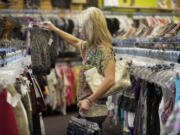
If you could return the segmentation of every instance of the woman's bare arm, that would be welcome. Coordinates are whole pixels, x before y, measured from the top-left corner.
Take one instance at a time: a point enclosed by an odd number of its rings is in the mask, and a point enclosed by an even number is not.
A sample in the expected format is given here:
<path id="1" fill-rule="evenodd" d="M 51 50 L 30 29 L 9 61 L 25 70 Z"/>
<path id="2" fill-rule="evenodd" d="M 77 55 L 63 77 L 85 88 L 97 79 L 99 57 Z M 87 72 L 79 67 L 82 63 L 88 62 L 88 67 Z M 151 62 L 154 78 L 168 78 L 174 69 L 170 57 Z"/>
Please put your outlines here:
<path id="1" fill-rule="evenodd" d="M 79 47 L 77 45 L 81 40 L 78 38 L 74 36 L 73 35 L 63 31 L 64 30 L 61 30 L 54 25 L 49 21 L 47 21 L 43 23 L 43 27 L 53 31 L 55 32 L 64 40 L 75 47 Z"/>

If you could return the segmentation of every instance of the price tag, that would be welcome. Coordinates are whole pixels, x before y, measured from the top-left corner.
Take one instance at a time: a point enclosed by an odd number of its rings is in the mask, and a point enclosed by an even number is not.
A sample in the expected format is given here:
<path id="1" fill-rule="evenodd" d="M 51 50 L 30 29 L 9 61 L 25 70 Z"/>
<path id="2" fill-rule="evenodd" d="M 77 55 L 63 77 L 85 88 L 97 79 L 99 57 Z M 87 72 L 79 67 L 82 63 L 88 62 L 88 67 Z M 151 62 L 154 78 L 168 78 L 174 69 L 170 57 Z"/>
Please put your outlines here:
<path id="1" fill-rule="evenodd" d="M 52 45 L 53 41 L 52 37 L 51 39 L 50 37 L 48 44 L 50 47 Z"/>

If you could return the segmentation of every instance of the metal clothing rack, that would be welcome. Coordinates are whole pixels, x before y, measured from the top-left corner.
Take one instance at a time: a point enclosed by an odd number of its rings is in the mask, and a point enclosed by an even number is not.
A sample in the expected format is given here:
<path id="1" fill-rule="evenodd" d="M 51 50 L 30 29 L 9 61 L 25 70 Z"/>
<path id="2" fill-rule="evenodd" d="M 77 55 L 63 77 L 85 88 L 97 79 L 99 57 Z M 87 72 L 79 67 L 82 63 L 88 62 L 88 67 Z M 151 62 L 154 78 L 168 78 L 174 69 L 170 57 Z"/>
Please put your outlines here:
<path id="1" fill-rule="evenodd" d="M 51 13 L 59 14 L 62 13 L 68 14 L 71 13 L 80 13 L 80 11 L 76 10 L 46 10 L 32 9 L 0 9 L 0 13 L 27 13 L 31 14 L 40 13 L 48 13 L 46 14 Z"/>
<path id="2" fill-rule="evenodd" d="M 107 15 L 125 15 L 140 16 L 138 15 L 143 16 L 180 16 L 180 12 L 176 12 L 165 10 L 162 11 L 162 10 L 155 12 L 151 10 L 150 12 L 140 11 L 139 11 L 137 7 L 137 9 L 135 8 L 131 8 L 137 10 L 135 11 L 109 11 L 103 8 L 102 9 L 104 14 Z M 0 13 L 6 13 L 4 14 L 13 13 L 26 13 L 31 14 L 40 13 L 38 14 L 43 13 L 48 14 L 52 13 L 57 14 L 77 14 L 81 12 L 82 11 L 76 10 L 47 10 L 31 9 L 0 9 Z"/>
<path id="3" fill-rule="evenodd" d="M 114 46 L 124 47 L 122 46 L 126 47 L 130 47 L 125 45 L 127 45 L 131 44 L 132 46 L 132 47 L 138 44 L 148 44 L 146 45 L 151 44 L 174 44 L 172 45 L 176 44 L 180 44 L 180 39 L 176 39 L 174 38 L 173 40 L 173 37 L 168 37 L 152 38 L 140 38 L 136 37 L 138 38 L 133 38 L 121 39 L 115 38 L 112 40 L 112 44 L 116 45 Z M 171 41 L 168 41 L 169 40 Z"/>
<path id="4" fill-rule="evenodd" d="M 8 63 L 23 57 L 25 55 L 25 51 L 24 50 L 20 50 L 17 52 L 15 52 L 11 54 L 11 55 L 7 53 L 5 58 L 1 59 L 3 58 L 0 58 L 0 66 L 4 66 Z"/>
<path id="5" fill-rule="evenodd" d="M 169 70 L 164 70 L 156 72 L 152 71 L 150 68 L 144 67 L 133 66 L 131 70 L 131 74 L 135 76 L 136 77 L 140 78 L 149 82 L 151 82 L 158 85 L 159 86 L 161 86 L 163 88 L 169 88 L 167 89 L 172 90 L 174 86 L 174 76 L 175 78 L 176 74 L 180 74 L 180 70 L 176 70 L 172 68 L 168 69 Z"/>
<path id="6" fill-rule="evenodd" d="M 150 49 L 134 48 L 127 48 L 115 47 L 115 53 L 120 54 L 126 54 L 135 56 L 139 56 L 153 58 L 161 60 L 170 61 L 176 62 L 176 63 L 180 61 L 180 51 L 171 51 L 155 50 Z"/>
<path id="7" fill-rule="evenodd" d="M 110 15 L 124 15 L 139 16 L 139 15 L 144 16 L 180 16 L 180 9 L 169 9 L 163 8 L 147 7 L 137 7 L 121 6 L 106 6 L 108 7 L 104 7 L 100 8 L 104 11 L 105 14 Z"/>

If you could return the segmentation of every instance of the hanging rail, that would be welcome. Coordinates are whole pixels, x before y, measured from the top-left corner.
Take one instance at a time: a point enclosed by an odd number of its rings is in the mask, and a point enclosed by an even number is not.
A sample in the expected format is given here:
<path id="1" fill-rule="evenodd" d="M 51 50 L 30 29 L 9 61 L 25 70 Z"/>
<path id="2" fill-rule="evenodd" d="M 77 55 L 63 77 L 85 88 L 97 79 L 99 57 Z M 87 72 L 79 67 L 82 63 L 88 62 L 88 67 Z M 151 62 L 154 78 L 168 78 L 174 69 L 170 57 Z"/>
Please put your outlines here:
<path id="1" fill-rule="evenodd" d="M 127 45 L 131 44 L 132 46 L 132 47 L 138 44 L 148 44 L 146 45 L 151 44 L 180 44 L 180 39 L 178 39 L 171 37 L 161 37 L 157 38 L 132 38 L 122 39 L 114 38 L 112 41 L 113 44 L 120 47 L 126 46 L 124 47 L 130 47 L 125 45 Z"/>
<path id="2" fill-rule="evenodd" d="M 32 9 L 0 9 L 0 13 L 58 13 L 56 14 L 61 13 L 80 13 L 80 11 L 76 10 L 46 10 Z"/>
<path id="3" fill-rule="evenodd" d="M 180 12 L 174 12 L 174 13 L 169 11 L 167 12 L 145 12 L 135 11 L 131 12 L 123 11 L 109 11 L 103 10 L 103 13 L 106 15 L 126 15 L 139 16 L 137 15 L 146 16 L 180 16 Z M 32 13 L 30 14 L 39 13 L 54 13 L 58 14 L 61 13 L 72 14 L 70 13 L 74 14 L 77 14 L 81 12 L 82 11 L 76 10 L 46 10 L 30 9 L 0 9 L 0 13 Z"/>
<path id="4" fill-rule="evenodd" d="M 150 49 L 134 48 L 127 48 L 115 47 L 114 50 L 115 48 L 115 53 L 120 54 L 127 54 L 135 56 L 141 56 L 146 57 L 153 58 L 161 60 L 165 60 L 169 61 L 178 62 L 180 61 L 180 51 L 171 51 L 155 50 Z"/>
<path id="5" fill-rule="evenodd" d="M 110 15 L 130 15 L 134 16 L 138 15 L 147 16 L 179 16 L 180 14 L 180 9 L 170 9 L 162 8 L 146 7 L 130 7 L 126 6 L 128 7 L 120 6 L 106 6 L 108 7 L 104 7 L 100 8 L 104 11 L 105 14 Z"/>

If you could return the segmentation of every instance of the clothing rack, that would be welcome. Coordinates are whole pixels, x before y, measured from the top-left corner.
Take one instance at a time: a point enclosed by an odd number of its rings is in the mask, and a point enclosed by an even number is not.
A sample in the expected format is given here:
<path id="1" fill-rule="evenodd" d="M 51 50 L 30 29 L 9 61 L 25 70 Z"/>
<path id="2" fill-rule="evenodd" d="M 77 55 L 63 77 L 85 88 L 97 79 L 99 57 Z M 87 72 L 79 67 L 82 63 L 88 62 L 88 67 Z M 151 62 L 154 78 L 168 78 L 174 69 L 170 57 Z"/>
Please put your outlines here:
<path id="1" fill-rule="evenodd" d="M 127 48 L 115 47 L 115 52 L 118 54 L 127 54 L 135 56 L 140 56 L 153 58 L 167 61 L 179 62 L 180 60 L 180 51 L 171 51 L 155 50 L 150 49 L 134 48 Z"/>
<path id="2" fill-rule="evenodd" d="M 27 13 L 31 14 L 38 13 L 47 13 L 45 14 L 49 13 L 53 13 L 58 14 L 63 13 L 67 14 L 74 13 L 80 13 L 80 11 L 76 10 L 46 10 L 32 9 L 0 9 L 0 13 Z"/>
<path id="3" fill-rule="evenodd" d="M 19 51 L 11 53 L 4 54 L 6 55 L 2 58 L 1 56 L 0 59 L 0 66 L 3 66 L 7 64 L 8 63 L 23 57 L 25 55 L 25 51 L 23 50 L 19 50 Z"/>
<path id="4" fill-rule="evenodd" d="M 76 10 L 47 10 L 31 9 L 0 9 L 0 13 L 4 13 L 8 14 L 13 13 L 30 13 L 28 14 L 42 13 L 51 14 L 49 13 L 60 14 L 77 14 L 81 12 L 82 11 Z M 134 12 L 130 11 L 131 12 L 123 11 L 107 11 L 102 8 L 104 14 L 107 15 L 125 15 L 140 16 L 138 15 L 145 16 L 180 16 L 180 12 L 176 13 L 170 12 L 146 12 L 132 11 Z"/>
<path id="5" fill-rule="evenodd" d="M 115 38 L 112 40 L 112 44 L 113 44 L 120 47 L 130 47 L 125 45 L 129 45 L 129 44 L 133 46 L 131 47 L 135 47 L 135 45 L 140 44 L 148 44 L 146 45 L 153 44 L 171 44 L 175 45 L 176 44 L 180 44 L 180 40 L 178 39 L 173 38 L 175 39 L 172 38 L 174 37 L 162 37 L 158 38 L 135 38 L 119 39 Z M 168 41 L 169 40 L 171 41 Z"/>
<path id="6" fill-rule="evenodd" d="M 139 16 L 139 15 L 144 16 L 179 16 L 180 14 L 180 9 L 169 9 L 163 8 L 147 7 L 137 7 L 121 6 L 106 6 L 108 7 L 103 7 L 101 8 L 107 16 L 108 15 L 124 15 Z"/>

